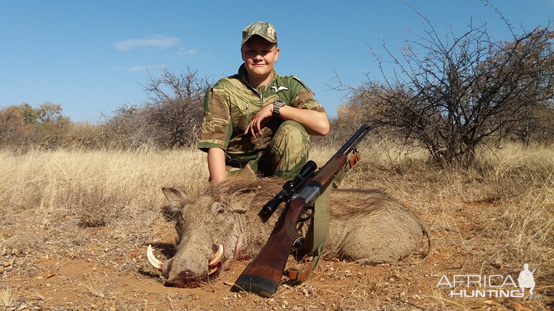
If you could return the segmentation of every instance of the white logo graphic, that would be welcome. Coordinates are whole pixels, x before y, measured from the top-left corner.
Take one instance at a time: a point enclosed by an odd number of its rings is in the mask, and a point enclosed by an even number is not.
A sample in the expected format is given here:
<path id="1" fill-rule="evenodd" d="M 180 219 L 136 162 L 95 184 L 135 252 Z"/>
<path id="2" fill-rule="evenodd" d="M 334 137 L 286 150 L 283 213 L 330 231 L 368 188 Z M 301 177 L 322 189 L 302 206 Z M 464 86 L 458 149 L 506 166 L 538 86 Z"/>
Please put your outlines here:
<path id="1" fill-rule="evenodd" d="M 276 94 L 277 93 L 284 90 L 288 90 L 288 88 L 284 86 L 275 87 L 277 86 L 272 86 L 271 88 L 275 90 Z"/>
<path id="2" fill-rule="evenodd" d="M 529 271 L 529 266 L 526 262 L 524 265 L 524 270 L 520 272 L 520 273 L 518 277 L 519 288 L 520 287 L 523 293 L 525 288 L 529 288 L 529 291 L 530 295 L 533 295 L 533 290 L 535 286 L 534 278 L 533 274 L 540 265 L 542 262 L 532 271 Z"/>
<path id="3" fill-rule="evenodd" d="M 517 280 L 518 286 L 511 275 L 502 275 L 498 274 L 488 275 L 466 274 L 462 275 L 454 275 L 450 277 L 446 275 L 442 275 L 436 287 L 446 287 L 450 289 L 449 297 L 474 298 L 484 297 L 497 298 L 507 297 L 516 298 L 525 298 L 525 289 L 529 289 L 529 299 L 540 299 L 543 295 L 534 295 L 533 291 L 536 285 L 533 274 L 542 263 L 542 262 L 531 272 L 527 263 L 524 264 L 524 270 L 520 272 Z"/>

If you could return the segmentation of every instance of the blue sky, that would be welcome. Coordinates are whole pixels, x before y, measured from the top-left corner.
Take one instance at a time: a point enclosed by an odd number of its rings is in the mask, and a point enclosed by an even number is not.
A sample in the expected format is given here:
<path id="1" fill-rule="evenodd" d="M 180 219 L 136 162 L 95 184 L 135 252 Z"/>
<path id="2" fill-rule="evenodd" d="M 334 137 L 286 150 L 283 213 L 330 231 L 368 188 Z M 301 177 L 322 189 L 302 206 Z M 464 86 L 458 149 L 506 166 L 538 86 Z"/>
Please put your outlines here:
<path id="1" fill-rule="evenodd" d="M 141 104 L 148 98 L 143 89 L 149 74 L 157 77 L 162 67 L 176 73 L 189 67 L 199 71 L 200 76 L 208 76 L 215 80 L 235 73 L 242 62 L 240 56 L 241 30 L 250 23 L 260 20 L 272 23 L 277 30 L 281 52 L 276 68 L 280 75 L 296 75 L 311 88 L 330 116 L 336 116 L 336 108 L 345 101 L 345 93 L 330 88 L 337 85 L 336 74 L 346 83 L 357 87 L 369 78 L 380 79 L 377 64 L 370 51 L 370 46 L 382 54 L 382 43 L 393 49 L 405 38 L 407 30 L 422 34 L 422 25 L 417 15 L 410 6 L 427 16 L 439 31 L 444 31 L 449 23 L 457 36 L 466 31 L 471 20 L 476 26 L 486 22 L 489 33 L 495 41 L 511 39 L 508 30 L 493 8 L 478 0 L 426 0 L 304 1 L 190 1 L 20 0 L 0 0 L 0 107 L 28 103 L 35 107 L 45 102 L 61 103 L 64 115 L 69 116 L 74 122 L 101 121 L 124 103 Z M 551 24 L 554 19 L 554 0 L 490 0 L 514 27 L 516 33 Z"/>

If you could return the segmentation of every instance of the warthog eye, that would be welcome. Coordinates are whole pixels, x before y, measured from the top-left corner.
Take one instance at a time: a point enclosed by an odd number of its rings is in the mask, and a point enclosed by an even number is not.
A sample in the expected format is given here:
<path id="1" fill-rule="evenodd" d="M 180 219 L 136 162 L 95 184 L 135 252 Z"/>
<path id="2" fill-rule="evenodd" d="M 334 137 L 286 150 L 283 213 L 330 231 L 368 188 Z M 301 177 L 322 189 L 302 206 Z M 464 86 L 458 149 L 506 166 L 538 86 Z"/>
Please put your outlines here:
<path id="1" fill-rule="evenodd" d="M 212 211 L 214 215 L 217 214 L 222 214 L 226 211 L 225 210 L 222 204 L 218 203 L 214 203 L 212 206 Z"/>

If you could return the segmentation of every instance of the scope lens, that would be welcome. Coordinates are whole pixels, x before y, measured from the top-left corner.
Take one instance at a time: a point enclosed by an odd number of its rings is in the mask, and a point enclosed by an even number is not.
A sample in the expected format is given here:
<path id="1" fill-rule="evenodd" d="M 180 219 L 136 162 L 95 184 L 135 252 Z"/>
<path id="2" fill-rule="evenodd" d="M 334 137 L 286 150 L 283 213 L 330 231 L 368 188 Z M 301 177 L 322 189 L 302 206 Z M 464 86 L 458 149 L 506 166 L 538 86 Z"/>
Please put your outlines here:
<path id="1" fill-rule="evenodd" d="M 274 211 L 275 211 L 282 201 L 283 200 L 281 195 L 279 194 L 278 194 L 271 200 L 264 205 L 263 209 L 265 214 L 268 215 L 272 215 Z"/>

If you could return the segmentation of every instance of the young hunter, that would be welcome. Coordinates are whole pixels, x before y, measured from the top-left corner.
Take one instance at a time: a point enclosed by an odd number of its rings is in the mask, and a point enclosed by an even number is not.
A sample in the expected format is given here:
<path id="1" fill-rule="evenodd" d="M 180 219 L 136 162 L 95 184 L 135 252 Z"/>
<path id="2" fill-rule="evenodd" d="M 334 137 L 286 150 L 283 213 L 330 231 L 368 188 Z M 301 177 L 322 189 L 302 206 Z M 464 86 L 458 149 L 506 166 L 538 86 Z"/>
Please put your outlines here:
<path id="1" fill-rule="evenodd" d="M 274 68 L 279 56 L 276 31 L 272 25 L 264 22 L 257 22 L 246 27 L 242 32 L 241 53 L 244 63 L 240 66 L 238 74 L 221 79 L 205 93 L 204 116 L 198 148 L 207 152 L 210 181 L 216 183 L 224 180 L 228 174 L 234 174 L 244 170 L 264 176 L 277 176 L 283 178 L 293 178 L 307 161 L 308 151 L 309 135 L 327 135 L 329 131 L 329 123 L 324 108 L 313 98 L 311 90 L 295 76 L 279 76 Z"/>

